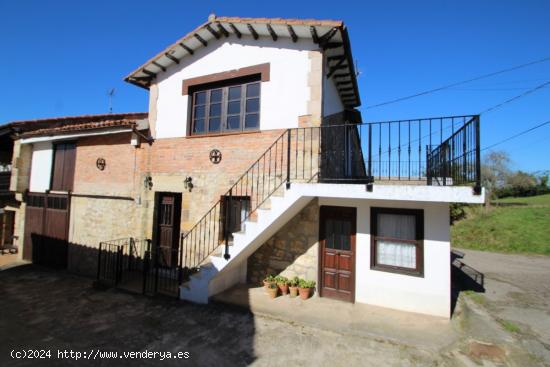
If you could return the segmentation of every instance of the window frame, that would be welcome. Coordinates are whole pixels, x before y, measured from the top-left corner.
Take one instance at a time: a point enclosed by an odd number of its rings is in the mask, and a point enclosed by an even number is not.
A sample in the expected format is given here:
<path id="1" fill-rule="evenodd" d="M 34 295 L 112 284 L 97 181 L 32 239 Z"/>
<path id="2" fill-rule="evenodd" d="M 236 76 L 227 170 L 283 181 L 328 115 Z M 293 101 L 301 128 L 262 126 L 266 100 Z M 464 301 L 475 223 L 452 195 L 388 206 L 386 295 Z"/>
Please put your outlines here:
<path id="1" fill-rule="evenodd" d="M 389 208 L 381 207 L 371 207 L 371 258 L 370 270 L 375 270 L 419 277 L 424 277 L 424 209 L 418 209 Z M 416 264 L 415 268 L 409 268 L 383 264 L 377 264 L 377 241 L 382 239 L 405 244 L 414 244 L 416 248 Z M 416 240 L 406 240 L 388 237 L 381 237 L 377 236 L 378 214 L 410 215 L 415 216 L 415 222 L 416 226 L 415 230 Z"/>
<path id="2" fill-rule="evenodd" d="M 187 136 L 194 137 L 218 135 L 237 134 L 249 132 L 256 132 L 260 130 L 261 110 L 261 97 L 262 81 L 260 73 L 243 77 L 235 78 L 199 85 L 195 85 L 189 88 L 189 97 L 188 129 Z M 233 87 L 241 87 L 240 99 L 239 128 L 233 129 L 228 129 L 226 122 L 228 116 L 229 94 L 229 89 Z M 209 131 L 210 110 L 211 104 L 210 99 L 213 90 L 222 90 L 220 123 L 220 129 L 215 131 Z M 196 95 L 201 92 L 206 92 L 204 105 L 205 109 L 204 114 L 204 132 L 194 132 L 195 124 Z M 247 100 L 258 98 L 258 111 L 248 114 L 258 114 L 258 119 L 257 126 L 253 127 L 246 127 L 246 106 Z M 247 87 L 254 84 L 258 84 L 258 96 L 247 97 Z"/>

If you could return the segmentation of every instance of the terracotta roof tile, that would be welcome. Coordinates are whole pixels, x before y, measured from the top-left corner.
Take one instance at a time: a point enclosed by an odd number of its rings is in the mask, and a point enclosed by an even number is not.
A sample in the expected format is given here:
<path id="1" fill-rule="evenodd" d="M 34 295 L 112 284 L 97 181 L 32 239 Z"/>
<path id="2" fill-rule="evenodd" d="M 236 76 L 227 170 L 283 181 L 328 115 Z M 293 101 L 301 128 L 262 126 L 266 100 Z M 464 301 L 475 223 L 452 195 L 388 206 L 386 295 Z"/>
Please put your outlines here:
<path id="1" fill-rule="evenodd" d="M 113 114 L 91 115 L 71 116 L 19 121 L 12 122 L 7 125 L 15 131 L 19 133 L 21 137 L 25 137 L 51 135 L 63 134 L 78 131 L 84 131 L 117 127 L 136 127 L 137 121 L 147 118 L 148 113 L 127 113 L 123 114 Z"/>

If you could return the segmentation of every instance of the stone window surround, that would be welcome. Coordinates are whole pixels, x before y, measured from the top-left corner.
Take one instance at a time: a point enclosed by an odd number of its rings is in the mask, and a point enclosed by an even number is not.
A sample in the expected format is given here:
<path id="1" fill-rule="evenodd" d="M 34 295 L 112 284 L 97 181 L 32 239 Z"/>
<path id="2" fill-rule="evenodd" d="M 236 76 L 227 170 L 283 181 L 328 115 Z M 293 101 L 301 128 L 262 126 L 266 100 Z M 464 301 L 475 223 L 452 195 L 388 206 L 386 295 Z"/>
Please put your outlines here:
<path id="1" fill-rule="evenodd" d="M 270 80 L 270 63 L 260 64 L 231 70 L 223 72 L 210 74 L 198 77 L 186 79 L 182 81 L 182 95 L 187 95 L 191 96 L 194 89 L 199 89 L 203 86 L 221 84 L 231 82 L 231 80 L 248 79 L 258 75 L 258 82 L 266 82 Z M 188 109 L 191 113 L 188 113 L 187 120 L 187 132 L 186 137 L 190 138 L 194 138 L 211 136 L 228 135 L 254 132 L 258 132 L 259 128 L 250 130 L 242 129 L 238 131 L 224 131 L 211 133 L 191 134 L 193 124 L 192 117 L 193 103 L 192 98 L 189 98 Z M 209 89 L 210 87 L 204 88 Z"/>

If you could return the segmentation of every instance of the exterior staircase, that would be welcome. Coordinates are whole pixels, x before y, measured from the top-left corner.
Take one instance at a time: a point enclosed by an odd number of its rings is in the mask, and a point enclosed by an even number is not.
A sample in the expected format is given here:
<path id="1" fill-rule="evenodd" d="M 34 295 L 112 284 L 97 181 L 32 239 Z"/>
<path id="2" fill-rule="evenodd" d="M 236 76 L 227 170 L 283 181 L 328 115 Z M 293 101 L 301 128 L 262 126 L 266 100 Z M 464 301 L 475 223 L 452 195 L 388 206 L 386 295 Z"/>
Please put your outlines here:
<path id="1" fill-rule="evenodd" d="M 306 197 L 291 188 L 284 190 L 278 190 L 267 199 L 256 211 L 256 215 L 248 219 L 243 223 L 241 231 L 233 233 L 233 242 L 228 248 L 230 257 L 226 260 L 223 253 L 215 252 L 199 267 L 199 271 L 190 276 L 189 280 L 180 286 L 180 298 L 198 303 L 207 303 L 209 297 L 221 292 L 238 283 L 246 281 L 246 266 L 248 257 L 252 254 L 284 225 L 297 214 L 311 201 L 313 197 Z"/>
<path id="2" fill-rule="evenodd" d="M 364 184 L 367 192 L 372 192 L 374 180 L 393 182 L 414 182 L 429 185 L 473 185 L 474 193 L 481 194 L 480 153 L 479 138 L 480 120 L 478 115 L 363 123 L 350 123 L 285 130 L 271 145 L 196 224 L 192 229 L 181 237 L 179 273 L 190 274 L 180 286 L 180 298 L 198 303 L 208 303 L 208 298 L 240 282 L 246 282 L 247 259 L 251 255 L 300 211 L 318 194 L 309 183 Z M 241 208 L 239 212 L 234 211 L 235 201 L 240 201 Z M 451 135 L 444 140 L 442 132 L 451 130 Z M 434 145 L 435 133 L 439 135 L 439 145 Z M 240 223 L 240 231 L 229 230 Z M 340 197 L 349 197 L 347 191 Z M 408 139 L 402 134 L 407 131 Z"/>

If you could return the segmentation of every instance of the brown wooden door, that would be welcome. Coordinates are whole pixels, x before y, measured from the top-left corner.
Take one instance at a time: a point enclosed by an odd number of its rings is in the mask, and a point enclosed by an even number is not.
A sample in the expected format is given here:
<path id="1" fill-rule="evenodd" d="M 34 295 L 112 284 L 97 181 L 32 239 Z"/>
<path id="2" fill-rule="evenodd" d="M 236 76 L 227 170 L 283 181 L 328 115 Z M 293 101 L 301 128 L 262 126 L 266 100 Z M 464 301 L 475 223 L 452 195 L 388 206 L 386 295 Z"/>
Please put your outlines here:
<path id="1" fill-rule="evenodd" d="M 23 258 L 27 260 L 31 260 L 35 263 L 54 267 L 67 268 L 69 215 L 70 203 L 69 195 L 55 194 L 29 193 L 26 200 L 25 221 L 25 233 L 23 241 Z"/>
<path id="2" fill-rule="evenodd" d="M 356 209 L 347 207 L 322 206 L 320 213 L 320 296 L 339 299 L 351 302 L 355 301 L 355 246 L 356 224 Z"/>
<path id="3" fill-rule="evenodd" d="M 178 239 L 180 228 L 181 194 L 173 193 L 160 193 L 157 202 L 157 245 L 159 250 L 158 257 L 158 265 L 165 266 L 171 267 L 177 265 L 178 255 Z"/>

